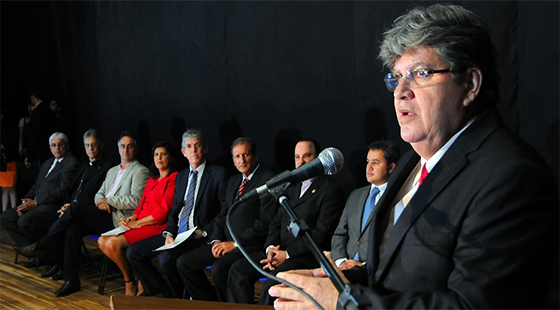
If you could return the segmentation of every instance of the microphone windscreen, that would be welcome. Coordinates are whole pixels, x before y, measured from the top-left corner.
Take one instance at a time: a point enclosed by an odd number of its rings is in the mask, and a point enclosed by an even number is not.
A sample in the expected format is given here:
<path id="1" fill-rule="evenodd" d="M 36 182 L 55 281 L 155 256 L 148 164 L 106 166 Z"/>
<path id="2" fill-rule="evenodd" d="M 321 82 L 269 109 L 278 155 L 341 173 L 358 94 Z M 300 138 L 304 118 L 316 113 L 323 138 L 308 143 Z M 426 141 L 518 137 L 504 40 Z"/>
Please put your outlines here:
<path id="1" fill-rule="evenodd" d="M 322 164 L 324 168 L 324 174 L 333 175 L 339 172 L 342 168 L 344 164 L 344 158 L 342 154 L 337 148 L 330 147 L 323 150 L 318 156 L 318 157 Z"/>

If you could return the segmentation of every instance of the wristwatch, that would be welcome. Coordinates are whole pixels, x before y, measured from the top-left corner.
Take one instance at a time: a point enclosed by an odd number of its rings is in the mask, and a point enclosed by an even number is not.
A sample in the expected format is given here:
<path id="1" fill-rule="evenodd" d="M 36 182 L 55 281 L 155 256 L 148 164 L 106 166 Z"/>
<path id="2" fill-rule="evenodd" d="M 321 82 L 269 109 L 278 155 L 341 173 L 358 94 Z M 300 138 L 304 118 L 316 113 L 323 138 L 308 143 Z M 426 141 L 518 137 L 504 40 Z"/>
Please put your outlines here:
<path id="1" fill-rule="evenodd" d="M 202 237 L 207 237 L 207 232 L 204 230 L 202 230 L 201 233 Z"/>

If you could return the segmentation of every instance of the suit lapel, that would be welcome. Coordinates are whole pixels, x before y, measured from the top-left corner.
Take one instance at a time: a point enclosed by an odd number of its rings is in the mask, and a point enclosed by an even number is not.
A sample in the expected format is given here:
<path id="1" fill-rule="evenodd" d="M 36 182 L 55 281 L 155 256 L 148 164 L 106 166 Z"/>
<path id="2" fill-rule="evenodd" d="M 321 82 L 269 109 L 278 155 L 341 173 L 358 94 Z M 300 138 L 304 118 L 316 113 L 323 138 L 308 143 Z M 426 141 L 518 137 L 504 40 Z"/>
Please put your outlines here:
<path id="1" fill-rule="evenodd" d="M 180 196 L 181 203 L 178 204 L 178 208 L 182 209 L 183 205 L 188 182 L 188 177 L 190 172 L 190 168 L 188 166 L 185 170 L 181 171 L 181 176 L 179 177 L 178 175 L 177 179 L 180 181 L 176 185 L 176 190 L 178 187 L 178 189 L 175 195 L 178 199 Z"/>
<path id="2" fill-rule="evenodd" d="M 199 204 L 201 199 L 204 195 L 205 190 L 209 181 L 212 171 L 212 167 L 211 165 L 207 163 L 204 171 L 202 177 L 198 191 L 194 210 L 196 216 L 198 208 L 197 207 Z"/>
<path id="3" fill-rule="evenodd" d="M 40 171 L 41 177 L 40 179 L 42 180 L 48 177 L 48 175 L 47 174 L 55 159 L 54 156 L 47 161 L 48 163 L 48 165 L 44 165 L 45 167 L 46 168 L 42 171 Z M 56 168 L 56 166 L 54 170 L 53 168 L 53 172 Z M 51 172 L 50 176 L 52 174 L 52 170 Z"/>
<path id="4" fill-rule="evenodd" d="M 356 209 L 357 212 L 354 212 L 353 217 L 357 217 L 357 218 L 354 223 L 358 223 L 358 229 L 360 232 L 360 239 L 363 234 L 364 231 L 367 231 L 367 228 L 370 224 L 373 216 L 373 212 L 372 211 L 370 215 L 363 230 L 361 228 L 362 219 L 365 207 L 366 201 L 369 196 L 369 193 L 371 189 L 371 186 L 367 186 L 362 192 L 359 197 L 357 202 L 356 203 L 357 208 Z"/>
<path id="5" fill-rule="evenodd" d="M 402 157 L 398 162 L 388 181 L 388 185 L 383 195 L 378 202 L 373 212 L 372 219 L 373 224 L 370 234 L 370 239 L 368 249 L 368 254 L 371 253 L 368 257 L 368 264 L 367 262 L 368 273 L 375 283 L 375 278 L 373 277 L 378 269 L 380 255 L 379 250 L 387 225 L 388 219 L 392 210 L 392 202 L 411 172 L 414 168 L 420 159 L 420 158 L 414 151 L 410 151 L 402 156 Z"/>
<path id="6" fill-rule="evenodd" d="M 123 175 L 118 185 L 117 186 L 115 193 L 119 192 L 120 188 L 121 188 L 124 180 L 126 180 L 126 179 L 131 172 L 130 172 L 133 168 L 136 165 L 137 161 L 134 161 L 128 166 Z M 115 175 L 115 179 L 118 174 L 118 170 L 117 169 L 117 174 Z M 119 168 L 120 170 L 120 166 L 119 164 Z"/>
<path id="7" fill-rule="evenodd" d="M 296 202 L 292 202 L 294 208 L 303 203 L 308 199 L 312 197 L 318 189 L 324 182 L 326 177 L 324 176 L 319 176 L 315 178 L 315 179 L 306 191 L 302 197 L 296 200 Z M 294 197 L 299 197 L 300 192 L 301 188 L 301 182 L 297 182 L 294 186 L 294 191 L 296 192 Z"/>

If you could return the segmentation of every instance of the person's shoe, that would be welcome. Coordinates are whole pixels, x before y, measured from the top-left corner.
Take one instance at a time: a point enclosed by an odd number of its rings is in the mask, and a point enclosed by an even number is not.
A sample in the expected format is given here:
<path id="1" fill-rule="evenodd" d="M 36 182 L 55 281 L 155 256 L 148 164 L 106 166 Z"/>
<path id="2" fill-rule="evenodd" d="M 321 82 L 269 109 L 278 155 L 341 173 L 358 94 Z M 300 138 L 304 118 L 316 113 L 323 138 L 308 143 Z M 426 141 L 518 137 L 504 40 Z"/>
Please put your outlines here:
<path id="1" fill-rule="evenodd" d="M 63 272 L 60 268 L 52 277 L 52 280 L 58 281 L 56 280 L 62 280 L 63 278 Z"/>
<path id="2" fill-rule="evenodd" d="M 43 260 L 39 260 L 36 258 L 32 260 L 24 263 L 24 267 L 28 268 L 32 267 L 41 266 L 45 265 L 47 263 Z M 38 264 L 37 262 L 38 260 Z"/>
<path id="3" fill-rule="evenodd" d="M 44 272 L 41 273 L 41 277 L 43 278 L 50 277 L 54 276 L 60 269 L 57 263 L 53 267 L 48 270 Z"/>
<path id="4" fill-rule="evenodd" d="M 80 290 L 80 281 L 78 280 L 76 281 L 65 281 L 64 283 L 59 290 L 55 292 L 55 296 L 58 297 L 62 297 L 71 294 Z"/>
<path id="5" fill-rule="evenodd" d="M 33 243 L 33 244 L 22 246 L 17 245 L 13 246 L 14 250 L 20 254 L 25 256 L 29 258 L 37 258 L 41 260 L 45 258 L 47 253 L 48 252 L 44 251 L 36 250 L 36 243 Z"/>

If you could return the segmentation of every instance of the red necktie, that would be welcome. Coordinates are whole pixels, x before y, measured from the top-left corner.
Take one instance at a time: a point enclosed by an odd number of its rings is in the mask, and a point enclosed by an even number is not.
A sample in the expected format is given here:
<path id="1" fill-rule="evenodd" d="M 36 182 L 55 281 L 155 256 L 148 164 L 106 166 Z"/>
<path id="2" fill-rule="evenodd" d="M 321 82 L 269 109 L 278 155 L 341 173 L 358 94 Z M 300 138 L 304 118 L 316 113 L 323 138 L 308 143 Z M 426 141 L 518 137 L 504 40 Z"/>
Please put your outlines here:
<path id="1" fill-rule="evenodd" d="M 424 164 L 422 168 L 421 174 L 420 178 L 418 182 L 419 185 L 418 186 L 420 187 L 424 179 L 427 177 L 428 173 L 427 169 L 426 168 L 426 164 Z"/>
<path id="2" fill-rule="evenodd" d="M 240 196 L 241 195 L 246 184 L 249 180 L 250 179 L 244 179 L 244 180 L 240 186 L 238 192 L 238 196 Z"/>

